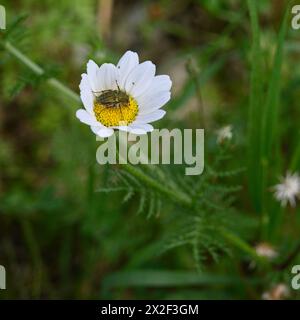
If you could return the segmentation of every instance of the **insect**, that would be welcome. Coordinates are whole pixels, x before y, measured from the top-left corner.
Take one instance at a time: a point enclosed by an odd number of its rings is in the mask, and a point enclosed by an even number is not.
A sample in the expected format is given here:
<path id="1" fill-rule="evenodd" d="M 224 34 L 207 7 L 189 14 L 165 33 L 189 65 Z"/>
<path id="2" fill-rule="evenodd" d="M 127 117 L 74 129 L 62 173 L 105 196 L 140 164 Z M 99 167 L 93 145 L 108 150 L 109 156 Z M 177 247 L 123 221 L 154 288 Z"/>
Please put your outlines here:
<path id="1" fill-rule="evenodd" d="M 92 92 L 97 94 L 100 93 L 100 95 L 96 96 L 96 102 L 106 107 L 107 108 L 119 108 L 122 118 L 124 119 L 122 112 L 122 108 L 121 110 L 122 105 L 126 105 L 129 103 L 129 99 L 128 95 L 124 92 L 120 90 L 118 83 L 116 81 L 118 89 L 119 90 L 105 90 L 98 92 Z M 101 113 L 106 109 L 104 109 L 99 113 Z"/>
<path id="2" fill-rule="evenodd" d="M 105 90 L 101 91 L 99 96 L 96 96 L 96 102 L 101 104 L 104 106 L 109 108 L 120 107 L 125 104 L 129 104 L 129 98 L 127 94 L 123 92 L 118 89 L 119 90 Z"/>

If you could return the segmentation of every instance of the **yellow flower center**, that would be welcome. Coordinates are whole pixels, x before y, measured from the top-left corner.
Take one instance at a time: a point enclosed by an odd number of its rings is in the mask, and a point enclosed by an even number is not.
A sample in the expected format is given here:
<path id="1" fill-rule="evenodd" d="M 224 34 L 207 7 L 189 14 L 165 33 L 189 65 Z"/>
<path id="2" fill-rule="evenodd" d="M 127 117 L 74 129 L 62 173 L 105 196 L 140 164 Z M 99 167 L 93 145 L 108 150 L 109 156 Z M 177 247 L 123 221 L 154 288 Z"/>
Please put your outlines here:
<path id="1" fill-rule="evenodd" d="M 118 101 L 117 98 L 118 97 L 110 96 L 109 100 L 106 98 L 101 100 L 101 96 L 96 98 L 94 102 L 94 108 L 93 108 L 95 115 L 96 119 L 106 127 L 110 127 L 122 125 L 128 125 L 134 121 L 138 113 L 138 105 L 135 99 L 128 95 L 128 99 L 123 99 L 123 102 Z"/>

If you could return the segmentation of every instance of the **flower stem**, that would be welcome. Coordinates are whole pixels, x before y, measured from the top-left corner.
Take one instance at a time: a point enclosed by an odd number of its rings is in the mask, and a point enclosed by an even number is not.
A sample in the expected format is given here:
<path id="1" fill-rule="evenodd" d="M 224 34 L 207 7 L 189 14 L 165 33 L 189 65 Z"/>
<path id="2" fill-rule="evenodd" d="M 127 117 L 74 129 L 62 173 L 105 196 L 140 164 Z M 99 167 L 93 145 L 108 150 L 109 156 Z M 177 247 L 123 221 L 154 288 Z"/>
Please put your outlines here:
<path id="1" fill-rule="evenodd" d="M 176 202 L 181 204 L 186 207 L 191 208 L 192 206 L 192 199 L 187 195 L 179 191 L 174 190 L 164 186 L 151 177 L 141 171 L 140 169 L 136 168 L 130 164 L 125 164 L 121 166 L 125 170 L 150 187 L 164 194 Z"/>
<path id="2" fill-rule="evenodd" d="M 234 234 L 223 229 L 220 232 L 223 237 L 237 248 L 239 249 L 250 256 L 257 262 L 261 263 L 263 265 L 267 265 L 267 260 L 264 258 L 258 255 L 257 254 L 255 250 L 243 240 L 241 238 Z"/>
<path id="3" fill-rule="evenodd" d="M 37 75 L 42 76 L 45 72 L 39 65 L 34 62 L 21 52 L 9 42 L 5 42 L 4 44 L 4 48 L 11 54 L 30 69 Z M 49 78 L 47 81 L 50 86 L 59 91 L 63 94 L 72 99 L 78 103 L 80 103 L 80 98 L 78 94 L 77 94 L 59 81 L 57 79 L 53 78 Z"/>

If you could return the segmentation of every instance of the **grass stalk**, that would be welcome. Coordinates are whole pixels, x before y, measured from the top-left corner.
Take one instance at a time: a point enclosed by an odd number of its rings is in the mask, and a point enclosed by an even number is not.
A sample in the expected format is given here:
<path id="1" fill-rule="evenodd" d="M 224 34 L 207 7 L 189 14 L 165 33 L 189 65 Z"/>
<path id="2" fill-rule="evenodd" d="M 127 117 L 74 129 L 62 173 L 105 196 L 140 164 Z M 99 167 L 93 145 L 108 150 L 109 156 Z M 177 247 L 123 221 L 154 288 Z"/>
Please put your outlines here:
<path id="1" fill-rule="evenodd" d="M 269 169 L 270 165 L 274 160 L 272 149 L 274 141 L 279 142 L 278 136 L 279 114 L 280 91 L 281 79 L 281 72 L 283 61 L 284 40 L 287 32 L 288 20 L 290 10 L 288 5 L 283 18 L 278 37 L 276 50 L 271 74 L 269 80 L 269 84 L 263 116 L 262 127 L 261 159 L 262 169 L 261 189 L 262 193 L 264 223 L 263 226 L 263 234 L 271 235 L 275 231 L 270 225 L 272 220 L 275 220 L 270 214 L 277 216 L 281 214 L 282 211 L 272 211 L 268 208 L 267 199 L 265 193 L 268 187 Z M 280 216 L 276 218 L 281 220 Z"/>
<path id="2" fill-rule="evenodd" d="M 248 173 L 249 189 L 256 212 L 260 213 L 262 210 L 262 202 L 261 178 L 260 148 L 261 142 L 261 124 L 262 102 L 263 79 L 262 74 L 262 64 L 261 59 L 262 55 L 260 43 L 260 32 L 257 9 L 257 0 L 248 0 L 247 2 L 250 16 L 252 37 L 251 62 L 252 69 L 251 69 L 249 109 L 248 122 Z"/>

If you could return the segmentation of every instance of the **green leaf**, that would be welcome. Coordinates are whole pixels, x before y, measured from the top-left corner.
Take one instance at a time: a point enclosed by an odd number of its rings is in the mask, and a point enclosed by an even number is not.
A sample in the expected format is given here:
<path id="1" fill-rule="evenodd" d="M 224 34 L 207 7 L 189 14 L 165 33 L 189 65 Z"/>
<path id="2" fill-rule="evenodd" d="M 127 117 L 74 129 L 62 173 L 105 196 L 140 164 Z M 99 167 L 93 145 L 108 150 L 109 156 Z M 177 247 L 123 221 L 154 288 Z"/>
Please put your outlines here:
<path id="1" fill-rule="evenodd" d="M 164 271 L 145 270 L 141 271 L 119 272 L 108 276 L 103 280 L 103 288 L 140 287 L 180 287 L 208 285 L 227 285 L 238 284 L 240 280 L 238 276 L 232 276 L 190 272 L 172 271 Z"/>

